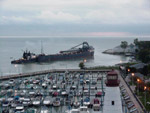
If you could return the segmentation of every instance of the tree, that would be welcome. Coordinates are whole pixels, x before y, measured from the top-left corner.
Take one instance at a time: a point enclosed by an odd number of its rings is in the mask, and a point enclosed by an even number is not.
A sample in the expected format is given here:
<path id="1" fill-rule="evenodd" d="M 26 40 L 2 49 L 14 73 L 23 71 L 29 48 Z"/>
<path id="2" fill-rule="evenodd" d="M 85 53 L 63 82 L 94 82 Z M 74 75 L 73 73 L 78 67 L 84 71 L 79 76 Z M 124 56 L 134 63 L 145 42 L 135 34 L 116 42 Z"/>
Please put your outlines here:
<path id="1" fill-rule="evenodd" d="M 148 87 L 150 87 L 150 82 L 147 82 L 146 85 Z"/>
<path id="2" fill-rule="evenodd" d="M 135 39 L 134 40 L 134 44 L 137 46 L 139 42 L 137 38 Z"/>
<path id="3" fill-rule="evenodd" d="M 150 62 L 150 54 L 149 56 L 150 52 L 148 49 L 142 49 L 138 52 L 138 56 L 139 60 L 140 60 L 145 63 L 146 63 Z"/>
<path id="4" fill-rule="evenodd" d="M 150 74 L 150 64 L 147 65 L 148 69 L 148 74 Z"/>
<path id="5" fill-rule="evenodd" d="M 148 65 L 144 66 L 141 73 L 145 76 L 149 75 L 148 74 L 148 66 L 146 66 Z"/>
<path id="6" fill-rule="evenodd" d="M 127 49 L 128 43 L 127 41 L 122 41 L 120 46 L 122 46 L 120 47 L 124 49 L 125 52 L 126 47 Z"/>
<path id="7" fill-rule="evenodd" d="M 79 65 L 80 69 L 84 69 L 85 67 L 84 63 L 82 62 L 80 62 Z"/>

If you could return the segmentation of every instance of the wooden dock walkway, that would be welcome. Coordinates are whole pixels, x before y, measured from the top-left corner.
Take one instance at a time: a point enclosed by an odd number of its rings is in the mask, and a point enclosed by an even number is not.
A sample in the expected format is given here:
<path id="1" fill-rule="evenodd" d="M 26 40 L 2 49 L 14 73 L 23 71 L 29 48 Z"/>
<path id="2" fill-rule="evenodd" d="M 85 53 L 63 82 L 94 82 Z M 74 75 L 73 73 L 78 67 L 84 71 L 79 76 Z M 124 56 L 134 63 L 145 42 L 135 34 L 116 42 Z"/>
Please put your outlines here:
<path id="1" fill-rule="evenodd" d="M 97 70 L 88 70 L 74 69 L 54 69 L 50 70 L 46 70 L 33 72 L 27 73 L 14 74 L 10 75 L 6 75 L 0 76 L 0 80 L 4 80 L 17 78 L 26 77 L 40 75 L 51 73 L 63 73 L 67 71 L 68 72 L 95 72 L 93 73 L 100 72 L 106 72 L 111 71 L 111 69 Z"/>

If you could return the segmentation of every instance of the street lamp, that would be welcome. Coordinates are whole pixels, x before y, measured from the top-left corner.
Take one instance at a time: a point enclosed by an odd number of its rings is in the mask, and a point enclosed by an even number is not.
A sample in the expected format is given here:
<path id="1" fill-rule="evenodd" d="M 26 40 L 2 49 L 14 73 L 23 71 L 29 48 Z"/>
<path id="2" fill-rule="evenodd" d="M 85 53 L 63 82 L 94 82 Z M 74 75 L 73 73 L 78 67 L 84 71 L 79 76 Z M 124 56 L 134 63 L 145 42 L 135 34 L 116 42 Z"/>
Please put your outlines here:
<path id="1" fill-rule="evenodd" d="M 137 80 L 138 92 L 137 94 L 139 95 L 139 85 L 140 79 L 137 79 Z"/>
<path id="2" fill-rule="evenodd" d="M 130 69 L 128 69 L 128 72 L 130 72 Z"/>
<path id="3" fill-rule="evenodd" d="M 133 77 L 136 75 L 133 73 L 131 73 L 132 77 L 132 87 L 133 85 Z"/>
<path id="4" fill-rule="evenodd" d="M 145 95 L 145 107 L 146 105 L 146 91 L 147 87 L 145 86 L 144 85 Z"/>
<path id="5" fill-rule="evenodd" d="M 87 60 L 85 59 L 83 61 L 85 64 Z"/>

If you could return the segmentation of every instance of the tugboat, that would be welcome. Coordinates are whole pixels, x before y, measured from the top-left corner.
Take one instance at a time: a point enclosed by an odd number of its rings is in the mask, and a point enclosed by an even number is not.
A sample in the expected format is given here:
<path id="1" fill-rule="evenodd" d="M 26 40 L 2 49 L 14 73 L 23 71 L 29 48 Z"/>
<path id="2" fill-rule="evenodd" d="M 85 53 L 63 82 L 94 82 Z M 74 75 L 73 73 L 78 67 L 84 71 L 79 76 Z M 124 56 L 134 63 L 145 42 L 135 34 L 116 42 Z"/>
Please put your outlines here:
<path id="1" fill-rule="evenodd" d="M 94 56 L 94 48 L 92 46 L 88 46 L 90 45 L 86 42 L 84 42 L 76 46 L 71 48 L 71 49 L 63 51 L 60 51 L 60 53 L 56 54 L 45 55 L 44 53 L 38 54 L 37 55 L 26 50 L 23 54 L 23 57 L 17 60 L 14 60 L 10 62 L 13 64 L 19 64 L 30 63 L 49 62 L 57 61 L 68 60 L 74 59 L 89 58 L 93 58 Z M 83 47 L 78 47 L 81 46 Z"/>

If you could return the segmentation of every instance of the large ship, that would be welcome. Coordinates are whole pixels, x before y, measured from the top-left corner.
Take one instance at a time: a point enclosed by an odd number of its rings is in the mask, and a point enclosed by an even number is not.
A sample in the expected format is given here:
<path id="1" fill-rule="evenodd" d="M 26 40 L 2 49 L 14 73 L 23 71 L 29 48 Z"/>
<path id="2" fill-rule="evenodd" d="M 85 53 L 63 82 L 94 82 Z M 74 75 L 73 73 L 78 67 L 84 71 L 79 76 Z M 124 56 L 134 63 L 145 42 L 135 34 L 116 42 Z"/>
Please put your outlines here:
<path id="1" fill-rule="evenodd" d="M 87 43 L 88 42 L 84 42 L 76 46 L 71 48 L 71 49 L 63 51 L 58 52 L 60 53 L 55 54 L 45 55 L 44 53 L 38 54 L 37 55 L 26 50 L 27 51 L 24 51 L 22 58 L 19 58 L 21 59 L 11 61 L 12 64 L 18 64 L 31 63 L 50 62 L 56 61 L 67 60 L 76 59 L 89 58 L 93 58 L 94 56 L 94 48 Z"/>

